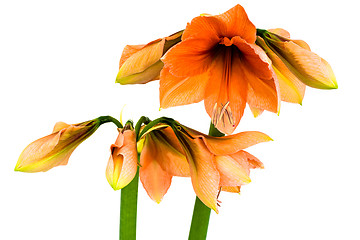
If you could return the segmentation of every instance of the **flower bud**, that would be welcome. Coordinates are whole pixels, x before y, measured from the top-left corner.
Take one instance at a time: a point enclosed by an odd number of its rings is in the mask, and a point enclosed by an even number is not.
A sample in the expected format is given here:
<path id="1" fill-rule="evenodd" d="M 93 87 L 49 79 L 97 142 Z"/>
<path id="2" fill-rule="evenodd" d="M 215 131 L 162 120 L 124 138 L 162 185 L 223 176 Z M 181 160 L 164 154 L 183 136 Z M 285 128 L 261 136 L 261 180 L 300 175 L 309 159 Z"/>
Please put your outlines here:
<path id="1" fill-rule="evenodd" d="M 119 71 L 116 80 L 116 82 L 123 85 L 128 84 L 141 84 L 146 83 L 153 80 L 159 79 L 160 73 L 162 69 L 164 64 L 160 59 L 170 48 L 176 44 L 181 41 L 182 31 L 181 31 L 167 37 L 155 40 L 145 45 L 128 45 L 124 48 L 120 62 Z"/>
<path id="2" fill-rule="evenodd" d="M 87 121 L 82 123 L 69 125 L 60 121 L 54 126 L 53 133 L 37 140 L 28 145 L 21 154 L 15 167 L 15 171 L 30 172 L 34 172 L 47 171 L 52 168 L 61 165 L 66 165 L 71 154 L 79 144 L 92 135 L 102 123 L 98 118 L 93 120 Z"/>

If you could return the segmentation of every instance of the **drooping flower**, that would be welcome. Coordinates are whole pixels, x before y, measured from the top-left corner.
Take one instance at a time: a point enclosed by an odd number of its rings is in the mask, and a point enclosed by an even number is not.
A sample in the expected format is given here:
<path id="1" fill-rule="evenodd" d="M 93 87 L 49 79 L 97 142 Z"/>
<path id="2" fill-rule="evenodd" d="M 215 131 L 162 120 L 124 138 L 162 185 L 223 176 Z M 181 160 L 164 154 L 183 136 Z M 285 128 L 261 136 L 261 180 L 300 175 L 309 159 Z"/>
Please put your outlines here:
<path id="1" fill-rule="evenodd" d="M 151 130 L 145 135 L 143 136 L 144 140 L 143 146 L 140 157 L 140 180 L 151 199 L 158 203 L 160 202 L 170 187 L 173 176 L 189 177 L 190 175 L 189 165 L 187 161 L 182 148 L 171 127 L 165 125 L 160 127 L 156 127 Z"/>
<path id="2" fill-rule="evenodd" d="M 163 63 L 160 59 L 172 46 L 178 43 L 181 39 L 182 31 L 180 31 L 167 37 L 155 40 L 145 45 L 127 45 L 124 49 L 120 60 L 119 67 L 119 71 L 116 80 L 117 83 L 124 84 L 139 84 L 146 83 L 153 80 L 159 79 L 160 72 L 163 67 Z"/>
<path id="3" fill-rule="evenodd" d="M 243 150 L 243 149 L 262 142 L 270 141 L 271 138 L 260 132 L 241 132 L 237 134 L 223 137 L 212 137 L 198 132 L 183 125 L 178 132 L 177 136 L 183 148 L 190 167 L 190 173 L 194 191 L 201 201 L 210 208 L 217 212 L 217 198 L 219 191 L 239 192 L 241 186 L 250 182 L 249 174 L 250 168 L 263 168 L 263 164 L 255 157 Z"/>
<path id="4" fill-rule="evenodd" d="M 284 81 L 297 92 L 301 95 L 303 90 L 297 83 L 299 80 L 310 87 L 322 89 L 335 89 L 338 87 L 335 76 L 331 67 L 324 59 L 311 51 L 307 43 L 301 40 L 294 40 L 290 39 L 290 35 L 285 29 L 278 29 L 262 30 L 258 28 L 258 34 L 259 36 L 257 42 L 259 46 L 263 48 L 273 62 L 273 66 L 279 78 L 279 82 Z M 288 88 L 286 91 L 290 92 Z"/>
<path id="5" fill-rule="evenodd" d="M 244 111 L 246 104 L 255 109 L 267 110 L 273 112 L 278 112 L 280 99 L 276 77 L 271 67 L 271 62 L 263 50 L 255 44 L 256 36 L 256 28 L 249 20 L 245 11 L 239 4 L 222 14 L 213 16 L 205 15 L 194 18 L 184 31 L 182 37 L 182 41 L 170 49 L 162 59 L 165 64 L 160 77 L 160 107 L 165 108 L 199 102 L 203 99 L 206 110 L 216 128 L 225 133 L 231 134 L 239 123 Z"/>
<path id="6" fill-rule="evenodd" d="M 133 129 L 129 129 L 125 126 L 123 129 L 119 129 L 119 134 L 114 144 L 112 144 L 110 148 L 111 154 L 107 165 L 106 172 L 106 177 L 109 183 L 114 190 L 118 190 L 128 185 L 132 180 L 136 174 L 138 165 L 137 162 L 138 157 L 137 153 L 136 144 L 136 135 Z"/>
<path id="7" fill-rule="evenodd" d="M 99 117 L 96 119 L 77 124 L 70 125 L 62 122 L 59 122 L 54 126 L 53 133 L 33 142 L 26 147 L 21 154 L 15 167 L 15 171 L 30 172 L 36 172 L 47 171 L 52 168 L 61 165 L 66 165 L 70 156 L 77 146 L 93 134 L 102 123 Z"/>

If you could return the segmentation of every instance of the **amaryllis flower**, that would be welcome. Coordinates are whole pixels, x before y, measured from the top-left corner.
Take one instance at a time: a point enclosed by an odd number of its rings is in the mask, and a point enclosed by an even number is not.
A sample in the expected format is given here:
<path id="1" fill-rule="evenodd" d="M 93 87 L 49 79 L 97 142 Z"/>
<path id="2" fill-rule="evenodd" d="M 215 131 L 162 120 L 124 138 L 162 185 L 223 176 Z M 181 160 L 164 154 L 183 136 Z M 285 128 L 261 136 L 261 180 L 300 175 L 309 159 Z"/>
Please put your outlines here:
<path id="1" fill-rule="evenodd" d="M 274 73 L 271 67 L 271 62 L 264 51 L 255 44 L 256 38 L 256 28 L 248 18 L 246 12 L 239 4 L 222 14 L 213 16 L 209 15 L 196 16 L 187 26 L 182 35 L 182 41 L 170 49 L 163 58 L 164 66 L 160 78 L 160 107 L 165 108 L 204 101 L 206 110 L 215 126 L 221 131 L 228 134 L 232 133 L 240 121 L 247 103 L 251 108 L 278 112 L 280 97 L 278 91 L 278 84 Z"/>
<path id="2" fill-rule="evenodd" d="M 262 30 L 258 28 L 258 36 L 257 44 L 263 48 L 270 58 L 281 85 L 280 88 L 282 95 L 289 94 L 294 95 L 285 97 L 290 101 L 295 100 L 296 96 L 294 94 L 298 93 L 298 100 L 301 101 L 303 93 L 303 86 L 299 85 L 298 80 L 311 87 L 323 89 L 335 89 L 338 87 L 334 73 L 329 63 L 319 56 L 311 51 L 307 43 L 301 40 L 294 40 L 290 39 L 290 35 L 286 30 L 278 28 L 279 29 Z M 288 87 L 284 86 L 288 83 Z"/>
<path id="3" fill-rule="evenodd" d="M 183 150 L 176 136 L 171 127 L 164 125 L 165 126 L 156 127 L 148 131 L 148 133 L 143 136 L 144 140 L 140 158 L 140 180 L 151 199 L 158 203 L 160 202 L 170 187 L 173 176 L 189 177 L 190 175 L 189 165 L 187 161 Z"/>
<path id="4" fill-rule="evenodd" d="M 134 130 L 126 128 L 119 129 L 119 134 L 114 144 L 112 144 L 110 148 L 111 154 L 107 165 L 106 172 L 106 177 L 109 183 L 114 190 L 118 190 L 128 185 L 132 180 L 136 174 L 137 170 L 137 160 L 138 158 L 136 146 L 136 135 Z"/>
<path id="5" fill-rule="evenodd" d="M 24 149 L 19 158 L 14 171 L 31 172 L 47 171 L 52 168 L 61 165 L 66 165 L 70 156 L 77 146 L 93 134 L 102 123 L 100 118 L 93 120 L 71 125 L 61 122 L 56 123 L 53 130 L 53 133 L 35 141 L 30 144 Z"/>
<path id="6" fill-rule="evenodd" d="M 146 83 L 153 80 L 159 79 L 160 73 L 162 69 L 164 64 L 160 59 L 167 51 L 170 48 L 181 40 L 182 31 L 180 31 L 167 37 L 155 40 L 145 45 L 127 45 L 124 49 L 120 60 L 119 67 L 119 71 L 116 80 L 117 83 L 124 84 L 139 84 Z"/>
<path id="7" fill-rule="evenodd" d="M 252 168 L 263 168 L 263 164 L 255 157 L 243 150 L 258 143 L 270 141 L 270 137 L 260 132 L 241 132 L 237 134 L 223 137 L 214 137 L 203 134 L 182 125 L 176 134 L 181 143 L 190 167 L 190 173 L 193 187 L 196 194 L 203 203 L 218 213 L 217 198 L 219 191 L 239 192 L 241 186 L 250 182 L 249 171 Z"/>
<path id="8" fill-rule="evenodd" d="M 191 177 L 193 188 L 196 194 L 205 205 L 217 212 L 217 198 L 219 191 L 239 192 L 242 185 L 247 184 L 251 181 L 249 175 L 251 168 L 263 168 L 262 163 L 255 157 L 243 150 L 246 148 L 262 142 L 271 141 L 270 137 L 260 132 L 251 131 L 223 137 L 214 137 L 206 135 L 184 126 L 170 119 L 170 123 L 160 123 L 149 126 L 147 130 L 142 129 L 137 146 L 140 153 L 139 176 L 143 186 L 151 199 L 159 203 L 167 192 L 174 176 L 185 177 Z M 126 186 L 133 178 L 137 170 L 138 162 L 135 156 L 135 136 L 132 130 L 120 131 L 117 141 L 111 148 L 112 152 L 107 171 L 109 184 L 116 190 Z"/>

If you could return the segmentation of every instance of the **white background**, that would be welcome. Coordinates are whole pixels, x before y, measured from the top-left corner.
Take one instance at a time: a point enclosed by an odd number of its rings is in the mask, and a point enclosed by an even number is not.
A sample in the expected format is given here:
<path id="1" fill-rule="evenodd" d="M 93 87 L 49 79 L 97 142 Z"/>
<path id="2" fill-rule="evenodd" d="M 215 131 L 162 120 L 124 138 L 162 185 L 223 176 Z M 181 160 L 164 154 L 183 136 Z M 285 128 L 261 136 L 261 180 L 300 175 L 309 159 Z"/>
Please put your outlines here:
<path id="1" fill-rule="evenodd" d="M 71 157 L 68 166 L 55 168 L 45 173 L 28 174 L 13 171 L 19 154 L 31 142 L 50 133 L 56 121 L 77 123 L 104 115 L 118 117 L 125 103 L 124 120 L 131 118 L 135 121 L 143 114 L 153 119 L 162 116 L 172 117 L 193 128 L 207 133 L 209 120 L 202 103 L 158 111 L 158 81 L 145 85 L 122 86 L 115 83 L 121 51 L 126 44 L 140 44 L 169 35 L 185 27 L 187 22 L 202 13 L 219 14 L 239 3 L 243 5 L 253 23 L 260 29 L 281 27 L 288 30 L 294 39 L 303 39 L 321 56 L 331 64 L 337 77 L 339 89 L 327 91 L 308 88 L 302 106 L 283 103 L 280 116 L 267 112 L 255 120 L 248 109 L 236 132 L 247 130 L 264 131 L 276 141 L 255 146 L 247 150 L 263 161 L 266 169 L 251 171 L 252 183 L 242 188 L 242 195 L 223 193 L 219 196 L 222 203 L 219 214 L 212 213 L 207 239 L 285 240 L 290 239 L 360 239 L 359 224 L 360 207 L 359 186 L 360 180 L 359 133 L 359 48 L 358 9 L 354 0 L 328 1 L 303 0 L 299 1 L 168 1 L 73 1 L 23 1 L 15 0 L 0 2 L 0 100 L 1 104 L 0 219 L 0 239 L 53 239 L 117 239 L 120 191 L 114 192 L 105 179 L 105 169 L 109 154 L 109 148 L 117 136 L 116 127 L 110 123 L 104 125 L 90 138 L 77 148 Z M 175 178 L 167 194 L 159 205 L 151 201 L 140 184 L 138 214 L 138 239 L 187 239 L 195 196 L 189 179 Z"/>

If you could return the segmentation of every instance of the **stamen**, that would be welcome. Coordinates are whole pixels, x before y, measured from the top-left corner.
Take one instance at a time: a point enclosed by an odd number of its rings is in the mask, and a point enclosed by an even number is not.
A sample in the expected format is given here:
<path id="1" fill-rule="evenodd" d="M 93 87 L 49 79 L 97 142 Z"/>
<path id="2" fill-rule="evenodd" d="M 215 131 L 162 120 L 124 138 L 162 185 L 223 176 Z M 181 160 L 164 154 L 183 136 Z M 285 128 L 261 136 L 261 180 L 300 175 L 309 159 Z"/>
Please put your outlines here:
<path id="1" fill-rule="evenodd" d="M 212 118 L 211 116 L 213 124 L 216 128 L 218 120 L 217 109 L 218 111 L 217 107 L 217 103 L 215 103 L 212 114 Z"/>

